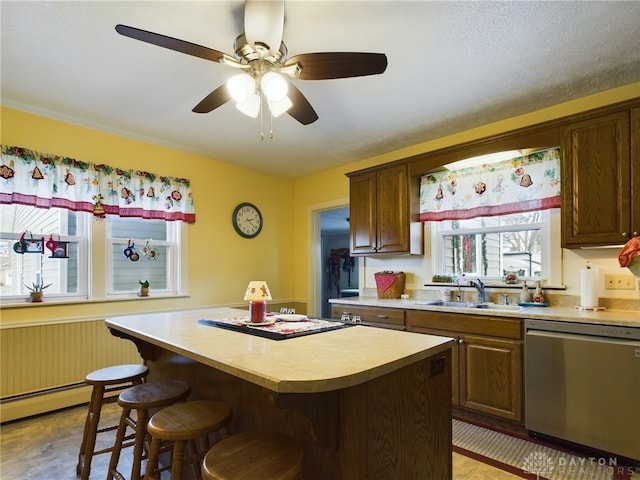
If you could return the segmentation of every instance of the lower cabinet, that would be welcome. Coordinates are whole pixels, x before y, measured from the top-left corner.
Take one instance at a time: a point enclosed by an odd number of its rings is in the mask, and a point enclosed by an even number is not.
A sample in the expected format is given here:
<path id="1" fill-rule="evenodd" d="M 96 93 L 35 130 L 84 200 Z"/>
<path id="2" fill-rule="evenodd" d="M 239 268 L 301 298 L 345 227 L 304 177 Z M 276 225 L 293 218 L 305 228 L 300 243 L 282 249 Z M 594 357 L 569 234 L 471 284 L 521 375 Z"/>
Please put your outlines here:
<path id="1" fill-rule="evenodd" d="M 407 331 L 452 337 L 458 341 L 453 350 L 453 403 L 465 408 L 518 422 L 523 422 L 523 332 L 521 320 L 498 317 L 407 310 L 406 315 Z"/>
<path id="2" fill-rule="evenodd" d="M 345 313 L 352 321 L 355 316 L 360 316 L 361 321 L 377 327 L 400 330 L 405 330 L 405 314 L 404 310 L 395 308 L 373 307 L 356 306 L 344 304 L 332 304 L 332 319 L 336 320 L 340 320 Z"/>

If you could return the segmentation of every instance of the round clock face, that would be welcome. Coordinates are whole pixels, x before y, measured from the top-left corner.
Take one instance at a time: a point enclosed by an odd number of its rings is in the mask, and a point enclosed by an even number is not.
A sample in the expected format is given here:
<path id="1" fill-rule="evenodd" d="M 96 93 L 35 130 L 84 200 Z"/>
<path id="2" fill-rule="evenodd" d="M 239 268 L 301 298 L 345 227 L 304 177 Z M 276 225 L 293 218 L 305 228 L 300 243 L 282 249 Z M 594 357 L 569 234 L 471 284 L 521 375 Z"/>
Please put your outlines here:
<path id="1" fill-rule="evenodd" d="M 246 238 L 254 238 L 259 234 L 262 228 L 262 215 L 256 206 L 250 203 L 245 202 L 238 205 L 233 212 L 232 221 L 235 229 L 238 234 Z"/>

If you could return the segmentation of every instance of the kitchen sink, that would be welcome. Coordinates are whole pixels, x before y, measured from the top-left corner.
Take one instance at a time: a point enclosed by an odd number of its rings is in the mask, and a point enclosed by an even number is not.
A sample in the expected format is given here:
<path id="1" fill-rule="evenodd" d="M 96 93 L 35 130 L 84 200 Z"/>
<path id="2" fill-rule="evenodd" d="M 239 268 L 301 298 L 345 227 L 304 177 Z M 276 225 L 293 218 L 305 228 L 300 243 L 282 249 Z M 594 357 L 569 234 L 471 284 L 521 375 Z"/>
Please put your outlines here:
<path id="1" fill-rule="evenodd" d="M 437 300 L 433 301 L 415 302 L 417 305 L 450 307 L 465 309 L 472 309 L 476 308 L 489 310 L 512 311 L 519 311 L 524 308 L 518 305 L 495 304 L 497 303 L 484 302 L 480 303 L 474 302 L 446 301 Z"/>
<path id="2" fill-rule="evenodd" d="M 523 309 L 524 307 L 517 305 L 498 304 L 487 302 L 485 303 L 477 304 L 475 308 L 494 310 L 519 311 Z"/>
<path id="3" fill-rule="evenodd" d="M 469 302 L 453 301 L 442 301 L 436 300 L 438 301 L 434 301 L 414 302 L 419 305 L 436 306 L 454 307 L 459 308 L 468 308 L 475 307 L 476 303 Z"/>

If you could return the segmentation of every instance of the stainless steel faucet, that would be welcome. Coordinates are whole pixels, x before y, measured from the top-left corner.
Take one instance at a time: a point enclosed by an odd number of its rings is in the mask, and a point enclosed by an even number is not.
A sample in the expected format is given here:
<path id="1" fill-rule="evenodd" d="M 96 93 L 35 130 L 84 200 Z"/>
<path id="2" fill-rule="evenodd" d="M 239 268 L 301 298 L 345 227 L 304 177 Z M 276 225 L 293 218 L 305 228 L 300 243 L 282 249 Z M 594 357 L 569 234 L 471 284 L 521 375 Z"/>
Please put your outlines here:
<path id="1" fill-rule="evenodd" d="M 458 278 L 456 277 L 455 279 L 458 289 L 457 301 L 461 302 L 463 298 L 463 296 L 460 283 Z"/>
<path id="2" fill-rule="evenodd" d="M 483 282 L 479 279 L 475 280 L 477 281 L 470 281 L 470 284 L 475 287 L 478 293 L 478 303 L 482 303 L 485 302 L 485 286 Z"/>

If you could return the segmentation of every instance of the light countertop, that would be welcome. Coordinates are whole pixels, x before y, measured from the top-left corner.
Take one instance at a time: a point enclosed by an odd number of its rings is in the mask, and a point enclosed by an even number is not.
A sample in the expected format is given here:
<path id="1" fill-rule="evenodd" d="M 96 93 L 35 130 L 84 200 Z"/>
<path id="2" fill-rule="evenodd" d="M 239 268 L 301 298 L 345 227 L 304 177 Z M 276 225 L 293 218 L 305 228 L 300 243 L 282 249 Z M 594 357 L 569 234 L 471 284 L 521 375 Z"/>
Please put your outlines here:
<path id="1" fill-rule="evenodd" d="M 550 320 L 571 322 L 613 325 L 640 328 L 640 311 L 622 310 L 612 310 L 590 311 L 567 307 L 540 307 L 536 306 L 525 307 L 520 310 L 498 310 L 475 308 L 463 308 L 423 305 L 424 301 L 408 299 L 380 299 L 376 297 L 358 297 L 329 299 L 332 304 L 343 304 L 364 307 L 382 307 L 443 312 L 450 312 L 462 314 L 501 316 L 513 318 Z"/>
<path id="2" fill-rule="evenodd" d="M 136 338 L 179 354 L 279 393 L 311 393 L 336 390 L 353 386 L 384 375 L 448 349 L 454 341 L 450 338 L 360 326 L 356 326 L 278 341 L 204 325 L 196 324 L 198 319 L 216 319 L 247 316 L 247 310 L 228 308 L 207 308 L 158 313 L 140 314 L 110 317 L 106 321 L 107 326 Z"/>

